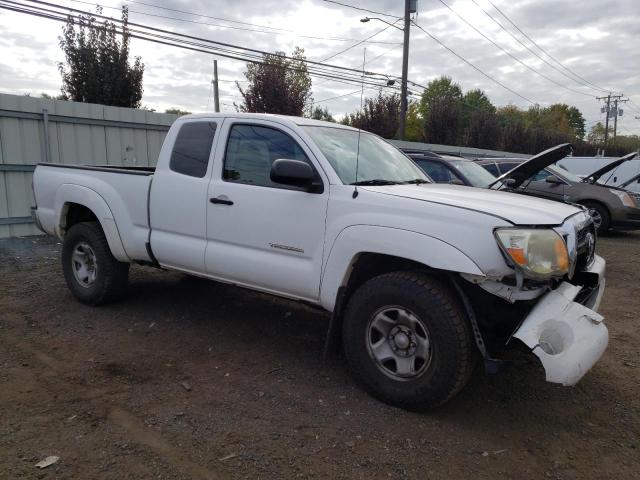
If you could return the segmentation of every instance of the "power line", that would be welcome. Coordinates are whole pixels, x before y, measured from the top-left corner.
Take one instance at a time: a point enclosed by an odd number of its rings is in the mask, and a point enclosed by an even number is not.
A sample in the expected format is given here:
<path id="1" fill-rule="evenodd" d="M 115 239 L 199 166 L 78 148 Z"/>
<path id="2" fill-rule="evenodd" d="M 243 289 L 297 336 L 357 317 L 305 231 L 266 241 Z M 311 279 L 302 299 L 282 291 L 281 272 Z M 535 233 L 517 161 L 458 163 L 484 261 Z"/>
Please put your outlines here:
<path id="1" fill-rule="evenodd" d="M 505 85 L 501 82 L 485 72 L 471 62 L 466 59 L 446 45 L 442 42 L 436 37 L 423 28 L 414 21 L 411 22 L 424 33 L 439 44 L 441 46 L 461 60 L 465 63 L 473 68 L 487 78 L 515 95 L 531 104 L 535 104 L 535 102 L 512 89 Z"/>
<path id="2" fill-rule="evenodd" d="M 592 86 L 586 85 L 582 82 L 570 76 L 551 63 L 518 38 L 509 30 L 504 27 L 504 25 L 488 12 L 480 5 L 478 4 L 476 0 L 471 0 L 478 8 L 496 24 L 512 38 L 540 60 L 571 81 L 575 82 L 592 89 L 600 91 L 608 92 L 608 90 L 599 87 L 595 88 Z"/>
<path id="3" fill-rule="evenodd" d="M 321 62 L 325 62 L 354 48 L 372 38 L 378 35 L 392 27 L 393 25 L 389 25 L 382 29 L 350 46 L 332 55 L 321 60 Z M 398 22 L 396 21 L 394 24 Z"/>
<path id="4" fill-rule="evenodd" d="M 341 6 L 365 12 L 397 19 L 401 18 L 400 16 L 396 16 L 382 12 L 371 10 L 353 5 L 343 3 L 333 0 L 321 0 L 327 3 L 337 4 Z"/>
<path id="5" fill-rule="evenodd" d="M 287 33 L 283 33 L 276 31 L 268 31 L 236 26 L 215 24 L 201 21 L 174 17 L 129 9 L 130 13 L 181 22 L 214 27 L 245 31 L 282 36 L 292 36 L 301 38 L 330 41 L 337 41 L 344 42 L 353 41 L 356 39 L 333 37 L 324 37 L 299 34 L 291 30 L 277 29 Z M 159 8 L 178 12 L 195 16 L 200 16 L 230 22 L 251 25 L 255 25 L 244 22 L 238 22 L 231 20 L 201 14 L 191 13 L 181 10 L 171 9 L 140 2 L 135 2 L 131 0 L 124 0 L 122 1 L 139 4 L 147 5 L 153 8 Z M 71 2 L 88 5 L 96 5 L 93 2 L 81 0 L 67 0 Z M 121 7 L 105 6 L 100 7 L 120 11 Z M 391 44 L 391 42 L 370 42 L 372 43 Z M 262 28 L 271 28 L 273 27 L 259 26 Z"/>
<path id="6" fill-rule="evenodd" d="M 596 89 L 607 92 L 608 90 L 598 86 L 592 83 L 570 69 L 563 64 L 544 49 L 529 36 L 505 14 L 490 0 L 488 1 L 493 7 L 496 10 L 527 39 L 541 51 L 554 61 L 564 69 L 569 72 L 576 77 L 580 79 L 590 85 Z"/>
<path id="7" fill-rule="evenodd" d="M 337 99 L 356 94 L 357 93 L 361 93 L 361 89 L 358 89 L 358 90 L 341 95 L 335 96 L 312 102 L 313 105 L 320 103 L 326 102 L 328 101 Z"/>
<path id="8" fill-rule="evenodd" d="M 206 46 L 219 52 L 233 53 L 236 55 L 244 55 L 255 60 L 263 58 L 250 54 L 267 55 L 276 55 L 271 52 L 227 43 L 204 38 L 170 31 L 155 27 L 129 21 L 127 25 L 138 27 L 152 31 L 206 43 L 217 45 L 216 47 Z M 311 68 L 315 68 L 319 71 L 329 69 L 338 70 L 342 71 L 343 76 L 350 75 L 359 82 L 360 80 L 361 71 L 358 69 L 309 60 L 292 57 L 282 54 L 278 54 L 278 56 L 284 59 L 296 61 L 307 64 Z M 38 0 L 26 0 L 26 1 L 59 9 L 72 11 L 82 15 L 87 15 L 122 24 L 121 20 L 90 12 L 70 7 Z M 35 10 L 45 11 L 49 13 L 62 14 L 62 12 L 55 11 L 25 4 L 10 0 L 1 0 L 5 3 L 16 5 L 20 7 Z M 368 76 L 375 77 L 384 77 L 385 81 L 388 77 L 387 75 L 374 72 L 365 72 Z M 252 53 L 249 54 L 221 48 L 221 46 Z M 148 35 L 164 38 L 160 35 L 154 34 L 147 32 L 139 32 Z M 228 58 L 233 58 L 248 61 L 246 58 L 238 58 L 227 55 Z M 190 43 L 183 40 L 172 39 L 175 41 L 179 41 L 183 43 Z M 252 63 L 261 63 L 259 60 Z M 377 78 L 378 81 L 384 78 Z M 333 75 L 338 75 L 334 71 Z M 62 21 L 66 21 L 65 17 Z M 225 56 L 220 53 L 218 55 Z"/>
<path id="9" fill-rule="evenodd" d="M 181 38 L 176 38 L 172 35 L 194 39 L 221 45 L 228 45 L 234 48 L 251 52 L 258 51 L 244 47 L 237 46 L 172 32 L 143 25 L 129 22 L 129 26 L 137 26 L 154 31 L 165 32 L 170 35 L 164 35 L 139 30 L 129 27 L 131 37 L 166 45 L 209 54 L 214 53 L 220 57 L 229 58 L 251 63 L 260 64 L 264 63 L 263 58 L 251 53 L 238 52 L 216 46 L 208 45 Z M 285 68 L 296 71 L 307 71 L 310 75 L 334 80 L 340 83 L 352 84 L 358 84 L 362 82 L 361 77 L 350 73 L 353 69 L 308 61 L 303 62 L 315 64 L 304 70 L 290 66 Z M 22 4 L 9 0 L 1 0 L 0 8 L 67 23 L 68 17 L 63 12 Z M 28 0 L 33 2 L 52 6 L 56 8 L 65 9 L 87 14 L 88 12 L 38 1 L 34 0 Z M 374 78 L 364 83 L 379 88 L 389 88 L 385 85 L 375 83 L 375 80 L 381 80 L 381 78 Z M 122 20 L 112 19 L 94 13 L 93 17 L 100 17 L 116 22 L 122 23 Z M 77 21 L 80 18 L 69 15 Z M 342 73 L 334 71 L 339 69 Z"/>
<path id="10" fill-rule="evenodd" d="M 562 88 L 575 93 L 593 98 L 595 98 L 594 95 L 579 91 L 566 86 L 549 77 L 530 66 L 498 44 L 473 25 L 446 3 L 442 0 L 437 0 L 443 5 L 490 43 L 516 61 L 534 73 Z"/>

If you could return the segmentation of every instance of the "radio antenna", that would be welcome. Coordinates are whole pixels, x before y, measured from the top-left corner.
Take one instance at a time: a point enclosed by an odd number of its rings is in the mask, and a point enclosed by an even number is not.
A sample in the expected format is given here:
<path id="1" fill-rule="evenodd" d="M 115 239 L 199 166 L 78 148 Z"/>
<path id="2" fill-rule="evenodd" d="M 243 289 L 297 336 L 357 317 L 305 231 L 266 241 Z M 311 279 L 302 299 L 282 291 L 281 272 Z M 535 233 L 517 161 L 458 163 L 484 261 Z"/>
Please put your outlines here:
<path id="1" fill-rule="evenodd" d="M 358 195 L 358 184 L 357 186 L 358 178 L 359 157 L 360 143 L 361 130 L 362 129 L 358 128 L 357 153 L 356 158 L 355 181 L 354 190 L 352 196 L 355 199 Z M 360 108 L 361 115 L 363 113 L 363 103 L 364 81 L 365 72 L 366 54 L 366 46 L 363 51 L 363 59 L 362 70 L 361 85 Z"/>

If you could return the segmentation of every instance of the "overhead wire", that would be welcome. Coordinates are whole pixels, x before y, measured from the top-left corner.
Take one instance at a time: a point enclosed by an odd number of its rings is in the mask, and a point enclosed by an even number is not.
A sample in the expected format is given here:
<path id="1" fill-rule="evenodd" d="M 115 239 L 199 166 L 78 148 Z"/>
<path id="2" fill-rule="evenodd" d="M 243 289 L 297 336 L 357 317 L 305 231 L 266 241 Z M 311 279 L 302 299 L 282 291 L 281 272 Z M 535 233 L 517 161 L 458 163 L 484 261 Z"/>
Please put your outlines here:
<path id="1" fill-rule="evenodd" d="M 609 91 L 609 90 L 594 84 L 567 67 L 563 63 L 558 60 L 546 50 L 543 48 L 528 35 L 499 8 L 490 0 L 487 0 L 495 10 L 496 10 L 517 30 L 534 45 L 541 51 L 554 61 L 564 69 L 569 72 L 573 75 L 589 85 L 598 89 L 605 92 Z"/>
<path id="2" fill-rule="evenodd" d="M 572 81 L 595 90 L 607 92 L 610 91 L 599 87 L 596 88 L 588 85 L 570 76 L 565 72 L 561 70 L 555 65 L 550 62 L 531 48 L 531 47 L 522 41 L 509 30 L 498 20 L 488 12 L 475 0 L 471 0 L 478 8 L 496 24 L 512 38 L 526 49 L 537 58 L 562 75 Z"/>
<path id="3" fill-rule="evenodd" d="M 576 90 L 558 82 L 532 67 L 501 46 L 485 34 L 456 11 L 452 7 L 442 0 L 437 0 L 444 6 L 485 39 L 501 51 L 517 62 L 525 67 L 529 70 L 550 82 L 569 91 L 595 99 L 595 95 Z"/>
<path id="4" fill-rule="evenodd" d="M 260 51 L 191 36 L 168 31 L 140 24 L 129 22 L 130 37 L 171 46 L 176 46 L 190 50 L 206 53 L 214 53 L 221 57 L 234 59 L 257 64 L 263 63 L 263 57 L 253 54 Z M 305 61 L 314 64 L 307 68 L 309 75 L 331 79 L 335 81 L 350 84 L 361 84 L 360 75 L 355 76 L 352 69 L 315 62 Z M 61 12 L 16 2 L 11 0 L 1 0 L 0 7 L 6 9 L 67 23 L 69 16 Z M 386 86 L 375 82 L 384 78 L 372 78 L 365 84 L 384 89 Z M 59 6 L 45 2 L 30 0 L 28 1 L 52 6 L 67 11 L 70 7 Z M 223 48 L 219 44 L 246 51 L 242 52 Z M 99 16 L 108 20 L 121 23 L 121 21 L 96 14 L 90 15 Z M 194 39 L 212 43 L 218 46 L 200 43 L 189 39 Z M 137 26 L 153 31 L 151 32 L 131 28 Z M 90 14 L 80 10 L 71 9 L 81 14 Z M 288 69 L 302 71 L 302 69 L 289 66 Z M 165 32 L 169 35 L 158 34 L 154 32 Z M 71 16 L 77 21 L 82 19 Z M 176 38 L 172 35 L 180 37 L 185 38 Z"/>
<path id="5" fill-rule="evenodd" d="M 209 46 L 206 48 L 213 48 L 218 52 L 232 53 L 236 55 L 243 55 L 243 57 L 235 59 L 246 60 L 247 57 L 251 58 L 251 54 L 258 54 L 253 56 L 254 60 L 260 59 L 265 55 L 277 55 L 271 52 L 218 41 L 171 31 L 134 22 L 129 21 L 130 30 L 135 31 L 132 27 L 139 27 L 150 31 L 205 43 L 216 45 L 216 47 Z M 283 54 L 276 54 L 283 59 L 298 61 L 307 65 L 311 68 L 315 68 L 317 73 L 322 71 L 326 74 L 328 70 L 340 70 L 340 75 L 359 78 L 361 73 L 358 69 L 336 65 L 288 56 Z M 88 15 L 117 23 L 122 23 L 122 20 L 66 6 L 38 0 L 24 0 L 28 2 L 55 8 L 62 10 L 68 10 L 83 15 Z M 5 3 L 29 9 L 38 9 L 43 10 L 43 7 L 38 7 L 21 3 L 11 0 L 1 0 Z M 365 72 L 369 76 L 378 78 L 371 78 L 380 80 L 388 78 L 387 75 L 374 72 Z M 163 37 L 161 35 L 145 32 L 141 32 L 146 35 Z M 64 14 L 61 12 L 48 10 L 48 13 Z M 183 40 L 174 39 L 174 41 L 180 41 L 184 43 L 190 43 Z M 338 75 L 334 71 L 332 75 Z M 230 58 L 235 58 L 228 55 L 226 56 Z M 236 49 L 242 51 L 237 53 Z"/>
<path id="6" fill-rule="evenodd" d="M 390 14 L 384 12 L 376 11 L 353 5 L 349 4 L 342 3 L 334 0 L 322 0 L 323 2 L 334 4 L 353 9 L 366 12 L 397 19 L 401 18 L 403 17 Z"/>
<path id="7" fill-rule="evenodd" d="M 493 82 L 520 98 L 526 101 L 531 104 L 537 104 L 534 101 L 512 89 L 490 75 L 485 72 L 474 64 L 462 56 L 446 45 L 435 36 L 422 27 L 414 21 L 411 22 L 420 30 L 429 37 L 435 41 L 441 46 L 468 65 L 481 74 Z"/>

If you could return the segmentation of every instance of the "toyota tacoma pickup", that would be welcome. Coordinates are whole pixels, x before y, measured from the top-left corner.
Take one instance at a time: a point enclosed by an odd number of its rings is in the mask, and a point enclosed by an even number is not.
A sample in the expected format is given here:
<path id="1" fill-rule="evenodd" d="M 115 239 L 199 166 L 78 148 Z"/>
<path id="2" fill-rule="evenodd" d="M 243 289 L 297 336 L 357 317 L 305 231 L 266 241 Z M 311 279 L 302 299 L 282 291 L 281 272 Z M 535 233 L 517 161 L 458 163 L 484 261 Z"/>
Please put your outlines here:
<path id="1" fill-rule="evenodd" d="M 180 117 L 168 132 L 155 168 L 39 164 L 34 173 L 34 221 L 42 230 L 63 240 L 62 267 L 69 289 L 79 301 L 96 306 L 125 296 L 130 264 L 136 263 L 195 275 L 300 301 L 330 312 L 328 347 L 341 345 L 353 376 L 369 393 L 390 404 L 410 409 L 428 409 L 443 404 L 464 387 L 479 360 L 491 371 L 505 344 L 523 344 L 541 361 L 548 381 L 572 386 L 599 360 L 608 343 L 608 331 L 597 311 L 605 285 L 605 261 L 595 254 L 596 233 L 589 213 L 580 207 L 504 192 L 434 184 L 408 157 L 378 136 L 348 127 L 303 118 L 258 114 L 203 114 Z"/>

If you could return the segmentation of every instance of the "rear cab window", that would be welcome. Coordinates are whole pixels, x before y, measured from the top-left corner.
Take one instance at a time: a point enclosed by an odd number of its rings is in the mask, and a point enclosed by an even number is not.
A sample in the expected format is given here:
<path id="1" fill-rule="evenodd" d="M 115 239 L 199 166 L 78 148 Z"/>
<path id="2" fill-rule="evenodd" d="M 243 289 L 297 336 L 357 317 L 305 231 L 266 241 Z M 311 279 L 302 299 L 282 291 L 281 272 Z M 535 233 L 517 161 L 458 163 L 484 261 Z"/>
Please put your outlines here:
<path id="1" fill-rule="evenodd" d="M 217 126 L 216 122 L 206 121 L 196 121 L 194 122 L 187 122 L 183 124 L 178 132 L 173 148 L 169 164 L 170 170 L 185 175 L 201 178 L 205 176 L 207 171 L 211 149 Z"/>

